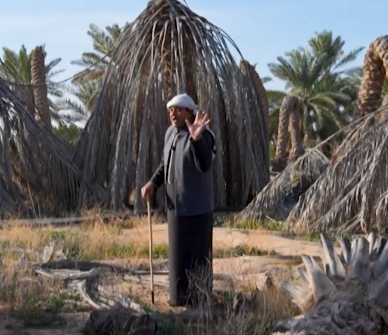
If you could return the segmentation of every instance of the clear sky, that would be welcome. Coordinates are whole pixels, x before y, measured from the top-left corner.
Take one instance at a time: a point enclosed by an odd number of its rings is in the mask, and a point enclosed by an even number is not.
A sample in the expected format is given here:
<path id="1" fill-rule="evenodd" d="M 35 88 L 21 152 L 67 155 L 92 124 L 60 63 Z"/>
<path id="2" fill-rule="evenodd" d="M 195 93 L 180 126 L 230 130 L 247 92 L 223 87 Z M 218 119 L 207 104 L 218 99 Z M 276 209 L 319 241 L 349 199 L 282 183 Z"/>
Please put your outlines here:
<path id="1" fill-rule="evenodd" d="M 360 46 L 367 46 L 377 37 L 388 33 L 387 17 L 388 11 L 388 0 L 233 0 L 186 0 L 191 9 L 204 16 L 210 21 L 225 30 L 233 39 L 240 49 L 244 57 L 252 63 L 258 63 L 257 70 L 261 76 L 270 76 L 267 64 L 274 61 L 284 53 L 300 46 L 306 46 L 308 40 L 316 31 L 331 30 L 337 35 L 341 35 L 346 41 L 345 49 L 349 51 Z M 59 57 L 63 59 L 58 68 L 67 70 L 57 78 L 64 79 L 74 74 L 79 68 L 69 63 L 73 60 L 80 58 L 83 51 L 92 51 L 92 43 L 86 32 L 90 23 L 103 27 L 116 23 L 121 24 L 134 19 L 145 7 L 148 1 L 142 0 L 15 0 L 11 1 L 3 1 L 0 16 L 0 45 L 17 51 L 23 43 L 29 50 L 37 45 L 45 44 L 49 60 Z M 283 82 L 275 80 L 266 87 L 274 89 L 283 89 Z M 363 52 L 356 63 L 361 64 L 364 56 Z"/>

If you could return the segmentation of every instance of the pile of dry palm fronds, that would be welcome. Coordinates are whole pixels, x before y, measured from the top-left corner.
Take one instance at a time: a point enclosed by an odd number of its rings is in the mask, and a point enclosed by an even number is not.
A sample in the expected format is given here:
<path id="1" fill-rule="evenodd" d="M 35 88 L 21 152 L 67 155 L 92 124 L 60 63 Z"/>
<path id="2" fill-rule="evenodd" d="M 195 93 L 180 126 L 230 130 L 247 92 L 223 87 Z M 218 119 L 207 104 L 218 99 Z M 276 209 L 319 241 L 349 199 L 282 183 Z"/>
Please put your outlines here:
<path id="1" fill-rule="evenodd" d="M 78 173 L 71 163 L 71 158 L 65 144 L 52 135 L 37 122 L 32 114 L 28 112 L 4 81 L 0 78 L 0 213 L 0 217 L 7 215 L 32 215 L 39 216 L 43 213 L 57 214 L 62 210 L 69 210 L 77 204 L 77 194 L 76 189 Z"/>
<path id="2" fill-rule="evenodd" d="M 349 231 L 353 232 L 370 231 L 373 226 L 385 226 L 388 218 L 387 212 L 388 198 L 388 106 L 383 106 L 380 110 L 354 123 L 351 130 L 335 153 L 328 168 L 305 194 L 303 198 L 294 208 L 287 219 L 286 223 L 301 232 L 314 230 L 323 231 Z"/>
<path id="3" fill-rule="evenodd" d="M 74 162 L 83 172 L 80 199 L 82 205 L 103 203 L 114 209 L 119 209 L 130 194 L 135 193 L 135 210 L 143 207 L 139 191 L 160 163 L 165 132 L 168 122 L 165 103 L 175 94 L 185 92 L 192 96 L 201 109 L 209 113 L 212 120 L 212 129 L 216 136 L 217 154 L 214 165 L 215 206 L 234 206 L 245 204 L 250 192 L 259 193 L 269 180 L 269 160 L 267 132 L 258 94 L 251 77 L 242 75 L 229 50 L 228 43 L 237 49 L 234 43 L 223 31 L 175 0 L 150 1 L 147 7 L 129 27 L 123 31 L 114 56 L 115 62 L 110 64 L 98 103 L 84 131 L 77 148 Z M 86 183 L 96 182 L 101 193 L 92 192 Z M 158 194 L 158 204 L 163 206 L 163 194 Z"/>
<path id="4" fill-rule="evenodd" d="M 329 161 L 325 155 L 318 149 L 309 149 L 305 154 L 289 165 L 268 184 L 243 211 L 236 216 L 236 220 L 249 219 L 255 219 L 264 220 L 268 218 L 275 220 L 282 221 L 286 219 L 293 208 L 299 200 L 299 198 L 318 178 L 326 168 Z"/>

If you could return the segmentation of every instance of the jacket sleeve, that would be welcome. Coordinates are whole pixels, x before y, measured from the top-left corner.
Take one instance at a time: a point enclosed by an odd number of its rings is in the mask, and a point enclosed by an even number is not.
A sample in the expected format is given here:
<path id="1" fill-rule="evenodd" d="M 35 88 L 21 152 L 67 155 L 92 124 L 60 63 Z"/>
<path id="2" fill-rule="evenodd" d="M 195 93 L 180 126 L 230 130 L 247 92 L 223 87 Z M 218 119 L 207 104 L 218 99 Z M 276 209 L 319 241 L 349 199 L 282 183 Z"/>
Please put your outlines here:
<path id="1" fill-rule="evenodd" d="M 191 143 L 190 148 L 193 155 L 194 162 L 198 170 L 202 172 L 207 172 L 211 168 L 213 157 L 213 148 L 214 144 L 213 139 L 209 131 L 205 131 L 200 139 L 196 141 L 190 138 Z"/>
<path id="2" fill-rule="evenodd" d="M 150 181 L 151 182 L 155 185 L 156 188 L 160 188 L 164 183 L 164 161 L 163 156 L 160 164 L 151 178 Z"/>

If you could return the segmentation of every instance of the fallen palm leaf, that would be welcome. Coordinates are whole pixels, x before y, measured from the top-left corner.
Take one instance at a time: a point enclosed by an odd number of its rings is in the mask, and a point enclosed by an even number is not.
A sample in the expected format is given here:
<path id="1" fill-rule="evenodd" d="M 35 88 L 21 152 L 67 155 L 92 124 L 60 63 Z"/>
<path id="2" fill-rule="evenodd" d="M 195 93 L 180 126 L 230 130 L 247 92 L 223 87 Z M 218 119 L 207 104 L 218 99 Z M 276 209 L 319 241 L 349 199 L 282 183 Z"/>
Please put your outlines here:
<path id="1" fill-rule="evenodd" d="M 327 167 L 329 161 L 323 153 L 318 149 L 309 149 L 305 154 L 289 165 L 268 184 L 242 212 L 238 214 L 235 218 L 237 220 L 251 219 L 264 220 L 268 217 L 274 220 L 281 221 L 285 220 L 298 201 L 300 196 L 305 193 L 308 188 L 314 183 Z"/>

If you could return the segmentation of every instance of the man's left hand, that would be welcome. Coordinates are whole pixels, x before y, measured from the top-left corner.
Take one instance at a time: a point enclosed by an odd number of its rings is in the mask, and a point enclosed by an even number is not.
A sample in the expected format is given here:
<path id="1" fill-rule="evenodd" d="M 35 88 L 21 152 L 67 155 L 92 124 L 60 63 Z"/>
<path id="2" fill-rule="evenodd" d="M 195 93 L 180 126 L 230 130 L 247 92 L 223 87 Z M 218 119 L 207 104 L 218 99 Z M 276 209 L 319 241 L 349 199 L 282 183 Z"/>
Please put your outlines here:
<path id="1" fill-rule="evenodd" d="M 202 134 L 205 129 L 209 124 L 210 123 L 210 119 L 207 114 L 200 112 L 196 114 L 195 119 L 193 123 L 190 123 L 190 121 L 186 120 L 186 123 L 188 127 L 190 133 L 190 137 L 195 141 L 199 140 L 202 136 Z"/>

